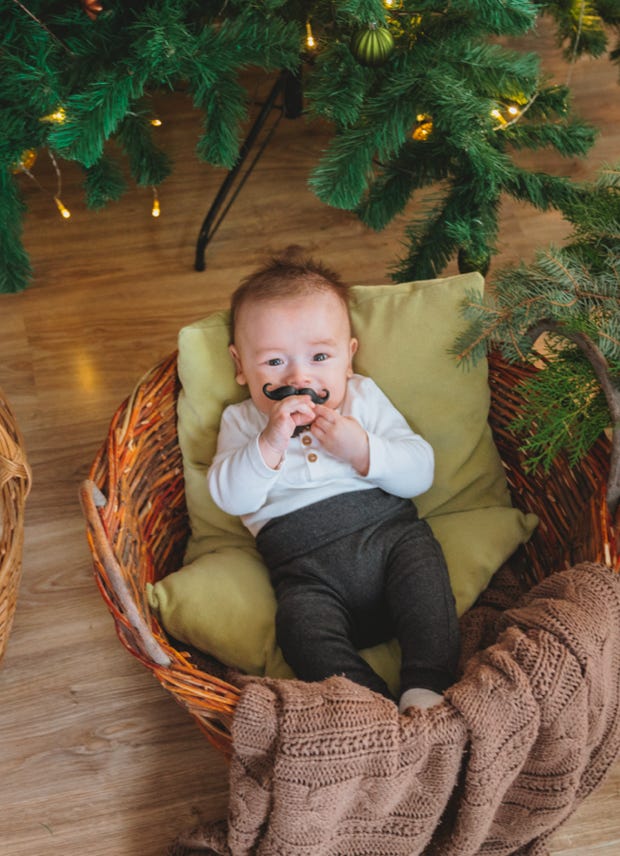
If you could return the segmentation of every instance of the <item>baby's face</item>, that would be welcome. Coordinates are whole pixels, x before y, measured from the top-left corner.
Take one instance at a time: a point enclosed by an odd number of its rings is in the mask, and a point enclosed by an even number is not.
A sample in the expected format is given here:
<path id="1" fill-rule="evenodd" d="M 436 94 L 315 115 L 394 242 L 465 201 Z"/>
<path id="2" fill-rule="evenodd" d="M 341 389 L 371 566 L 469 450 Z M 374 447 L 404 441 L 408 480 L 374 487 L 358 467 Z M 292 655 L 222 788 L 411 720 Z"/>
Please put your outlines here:
<path id="1" fill-rule="evenodd" d="M 357 340 L 352 338 L 347 310 L 342 302 L 333 292 L 326 291 L 298 297 L 275 301 L 248 302 L 241 306 L 235 327 L 235 343 L 230 349 L 237 371 L 236 378 L 238 383 L 248 385 L 251 398 L 260 411 L 268 414 L 275 405 L 263 392 L 263 386 L 277 387 L 288 385 L 298 388 L 310 387 L 322 395 L 324 390 L 330 392 L 326 407 L 338 408 L 344 399 L 347 379 L 352 375 L 352 358 L 357 348 Z"/>

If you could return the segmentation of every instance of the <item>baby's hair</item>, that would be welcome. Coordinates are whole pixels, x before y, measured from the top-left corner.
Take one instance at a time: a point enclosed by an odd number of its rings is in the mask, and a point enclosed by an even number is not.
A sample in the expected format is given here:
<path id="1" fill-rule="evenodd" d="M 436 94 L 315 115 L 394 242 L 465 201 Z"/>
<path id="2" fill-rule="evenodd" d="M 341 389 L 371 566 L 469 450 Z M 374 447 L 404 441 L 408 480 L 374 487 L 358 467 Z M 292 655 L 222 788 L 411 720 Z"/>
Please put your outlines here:
<path id="1" fill-rule="evenodd" d="M 338 274 L 323 264 L 305 255 L 303 249 L 296 245 L 291 245 L 282 252 L 270 259 L 259 268 L 241 281 L 231 298 L 231 343 L 234 343 L 235 327 L 242 305 L 254 301 L 268 301 L 302 296 L 322 291 L 332 291 L 343 303 L 348 312 L 349 300 L 348 287 L 342 280 Z"/>

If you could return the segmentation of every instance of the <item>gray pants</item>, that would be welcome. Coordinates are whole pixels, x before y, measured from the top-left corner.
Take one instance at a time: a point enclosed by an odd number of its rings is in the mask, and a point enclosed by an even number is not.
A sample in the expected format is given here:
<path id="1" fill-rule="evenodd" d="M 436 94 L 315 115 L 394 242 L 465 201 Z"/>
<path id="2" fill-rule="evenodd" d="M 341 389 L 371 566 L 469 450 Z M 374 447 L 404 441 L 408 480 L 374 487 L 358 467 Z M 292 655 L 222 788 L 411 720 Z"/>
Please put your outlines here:
<path id="1" fill-rule="evenodd" d="M 388 494 L 377 488 L 331 497 L 270 521 L 257 535 L 257 546 L 269 570 L 277 599 L 276 634 L 285 659 L 300 680 L 318 681 L 337 673 L 391 698 L 387 685 L 358 654 L 357 650 L 397 637 L 402 651 L 401 693 L 414 686 L 441 692 L 454 682 L 459 650 L 458 623 L 444 555 L 427 522 L 419 520 L 413 503 Z"/>

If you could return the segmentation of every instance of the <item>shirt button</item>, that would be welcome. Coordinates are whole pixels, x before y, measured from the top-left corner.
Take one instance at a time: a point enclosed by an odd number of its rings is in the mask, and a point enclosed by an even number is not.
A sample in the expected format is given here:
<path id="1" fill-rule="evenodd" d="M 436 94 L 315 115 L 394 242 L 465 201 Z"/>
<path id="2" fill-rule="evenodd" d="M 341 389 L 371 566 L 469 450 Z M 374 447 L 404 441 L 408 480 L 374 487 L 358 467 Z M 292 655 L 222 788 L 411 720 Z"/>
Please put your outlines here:
<path id="1" fill-rule="evenodd" d="M 312 438 L 308 434 L 304 434 L 302 438 L 302 443 L 305 445 L 310 445 L 312 442 Z"/>
<path id="2" fill-rule="evenodd" d="M 318 457 L 316 453 L 311 453 L 307 456 L 307 460 L 312 463 L 317 461 Z"/>

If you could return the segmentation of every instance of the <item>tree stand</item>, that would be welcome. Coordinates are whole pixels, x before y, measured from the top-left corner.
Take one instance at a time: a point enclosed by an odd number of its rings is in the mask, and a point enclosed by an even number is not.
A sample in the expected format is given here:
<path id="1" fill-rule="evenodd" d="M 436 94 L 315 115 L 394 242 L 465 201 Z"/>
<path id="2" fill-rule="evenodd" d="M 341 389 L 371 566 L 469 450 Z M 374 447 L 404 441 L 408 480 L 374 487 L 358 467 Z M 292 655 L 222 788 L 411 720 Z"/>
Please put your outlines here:
<path id="1" fill-rule="evenodd" d="M 303 98 L 301 80 L 301 69 L 294 72 L 285 69 L 280 73 L 241 147 L 237 161 L 224 180 L 203 222 L 197 241 L 194 270 L 201 271 L 205 269 L 205 253 L 207 245 L 214 235 L 234 202 L 270 141 L 283 117 L 294 119 L 301 115 L 303 108 Z M 252 148 L 256 142 L 270 114 L 273 109 L 278 109 L 279 114 L 260 145 L 254 157 L 242 176 L 232 196 L 223 211 L 219 213 L 243 168 Z M 278 105 L 276 101 L 282 95 L 282 103 Z"/>

